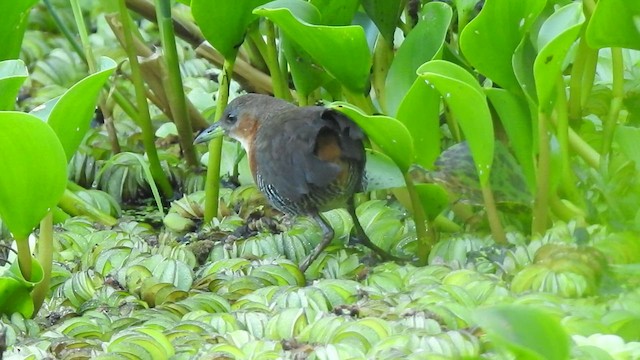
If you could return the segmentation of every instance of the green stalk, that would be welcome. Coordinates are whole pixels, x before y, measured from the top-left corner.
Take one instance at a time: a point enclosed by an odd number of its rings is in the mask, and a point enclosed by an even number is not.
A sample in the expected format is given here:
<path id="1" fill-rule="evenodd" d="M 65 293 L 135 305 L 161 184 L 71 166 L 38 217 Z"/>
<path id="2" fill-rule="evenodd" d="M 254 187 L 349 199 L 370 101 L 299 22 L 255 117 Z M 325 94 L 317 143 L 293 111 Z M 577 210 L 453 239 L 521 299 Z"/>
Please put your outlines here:
<path id="1" fill-rule="evenodd" d="M 371 100 L 371 98 L 360 93 L 353 92 L 346 88 L 344 88 L 344 95 L 347 101 L 352 104 L 356 106 L 369 115 L 376 113 L 377 111 Z"/>
<path id="2" fill-rule="evenodd" d="M 550 176 L 550 164 L 551 160 L 550 147 L 550 139 L 548 127 L 549 119 L 547 113 L 540 111 L 538 117 L 538 144 L 539 150 L 536 172 L 537 191 L 535 198 L 533 213 L 532 230 L 532 234 L 542 234 L 546 231 L 549 208 Z"/>
<path id="3" fill-rule="evenodd" d="M 128 57 L 131 70 L 131 77 L 135 89 L 137 106 L 141 128 L 143 135 L 143 143 L 149 160 L 150 170 L 154 179 L 165 196 L 169 198 L 173 196 L 173 190 L 169 181 L 161 166 L 155 145 L 154 138 L 154 130 L 151 121 L 147 99 L 145 95 L 145 89 L 134 45 L 133 36 L 132 22 L 125 4 L 125 0 L 118 0 L 120 18 L 123 28 L 126 43 L 125 50 Z"/>
<path id="4" fill-rule="evenodd" d="M 81 9 L 79 4 L 79 0 L 71 0 L 71 5 L 74 17 L 80 38 L 85 58 L 88 66 L 91 73 L 95 73 L 97 71 L 96 67 L 96 63 L 88 37 L 88 35 L 85 24 Z"/>
<path id="5" fill-rule="evenodd" d="M 38 261 L 40 262 L 43 272 L 43 277 L 41 281 L 37 283 L 32 291 L 31 295 L 34 306 L 34 317 L 42 305 L 49 289 L 50 280 L 51 278 L 53 255 L 53 221 L 52 212 L 49 212 L 43 219 L 40 224 L 40 232 L 38 242 Z"/>
<path id="6" fill-rule="evenodd" d="M 74 51 L 86 62 L 87 60 L 85 54 L 81 45 L 77 41 L 74 35 L 61 19 L 56 8 L 53 7 L 50 0 L 43 0 L 48 12 L 51 16 L 54 22 L 63 35 L 70 44 Z"/>
<path id="7" fill-rule="evenodd" d="M 427 228 L 427 218 L 424 210 L 412 179 L 408 172 L 403 174 L 413 210 L 413 217 L 416 229 L 416 233 L 418 241 L 417 254 L 418 260 L 418 264 L 423 266 L 427 264 L 429 254 L 436 241 L 435 234 L 432 229 L 432 225 Z"/>
<path id="8" fill-rule="evenodd" d="M 372 86 L 376 95 L 376 97 L 383 113 L 387 113 L 386 104 L 386 96 L 385 92 L 386 86 L 386 79 L 392 62 L 394 58 L 393 41 L 389 41 L 381 35 L 378 35 L 373 54 L 372 77 Z"/>
<path id="9" fill-rule="evenodd" d="M 17 238 L 15 239 L 17 247 L 18 262 L 20 270 L 25 280 L 30 281 L 31 279 L 32 261 L 31 250 L 30 250 L 28 237 L 20 239 Z"/>
<path id="10" fill-rule="evenodd" d="M 611 146 L 617 122 L 624 98 L 624 68 L 622 50 L 621 48 L 611 48 L 612 58 L 612 73 L 613 77 L 612 81 L 612 97 L 609 112 L 603 125 L 603 141 L 601 151 L 602 159 L 606 158 L 611 150 Z"/>
<path id="11" fill-rule="evenodd" d="M 280 68 L 275 40 L 276 37 L 274 24 L 270 21 L 266 19 L 265 23 L 267 39 L 266 54 L 265 60 L 273 81 L 274 95 L 279 98 L 287 100 L 291 100 L 291 95 L 287 85 L 287 82 Z"/>
<path id="12" fill-rule="evenodd" d="M 74 216 L 84 215 L 101 224 L 108 226 L 113 226 L 117 223 L 117 219 L 97 209 L 74 193 L 68 189 L 74 186 L 68 185 L 68 187 L 59 201 L 58 206 L 67 213 Z M 72 184 L 70 181 L 68 184 Z"/>
<path id="13" fill-rule="evenodd" d="M 582 79 L 584 75 L 586 62 L 589 52 L 593 51 L 587 44 L 585 35 L 587 26 L 587 22 L 585 22 L 582 27 L 578 45 L 577 53 L 571 70 L 571 74 L 569 84 L 568 116 L 572 123 L 578 124 L 582 117 L 582 105 L 581 101 L 582 97 Z"/>
<path id="14" fill-rule="evenodd" d="M 502 225 L 499 218 L 497 209 L 492 190 L 488 184 L 481 186 L 487 217 L 494 241 L 498 244 L 505 245 L 507 244 L 506 236 Z"/>
<path id="15" fill-rule="evenodd" d="M 156 5 L 157 23 L 159 27 L 164 54 L 165 63 L 167 67 L 168 79 L 162 79 L 163 83 L 167 85 L 165 89 L 171 111 L 178 133 L 183 155 L 188 165 L 192 167 L 198 167 L 199 164 L 193 143 L 193 134 L 191 122 L 188 114 L 178 57 L 171 15 L 171 4 L 170 0 L 156 0 Z"/>
<path id="16" fill-rule="evenodd" d="M 571 167 L 569 136 L 569 119 L 567 111 L 568 107 L 566 95 L 564 79 L 560 75 L 557 80 L 557 92 L 555 108 L 556 114 L 554 122 L 556 129 L 555 133 L 557 137 L 560 149 L 561 171 L 561 187 L 565 196 L 573 202 L 577 203 L 581 202 L 579 192 L 576 186 L 576 182 Z"/>
<path id="17" fill-rule="evenodd" d="M 594 50 L 586 54 L 583 76 L 581 80 L 581 97 L 580 102 L 582 107 L 584 107 L 589 98 L 591 91 L 593 87 L 595 76 L 598 60 L 598 54 L 599 50 Z"/>
<path id="18" fill-rule="evenodd" d="M 205 192 L 206 196 L 204 217 L 204 221 L 208 223 L 217 216 L 220 186 L 220 169 L 222 145 L 223 141 L 222 137 L 217 137 L 210 141 L 209 146 L 209 156 L 207 174 L 205 185 Z M 217 122 L 222 115 L 228 102 L 230 81 L 233 73 L 233 69 L 235 62 L 235 58 L 231 59 L 225 59 L 222 70 L 219 77 L 219 85 L 215 118 Z"/>

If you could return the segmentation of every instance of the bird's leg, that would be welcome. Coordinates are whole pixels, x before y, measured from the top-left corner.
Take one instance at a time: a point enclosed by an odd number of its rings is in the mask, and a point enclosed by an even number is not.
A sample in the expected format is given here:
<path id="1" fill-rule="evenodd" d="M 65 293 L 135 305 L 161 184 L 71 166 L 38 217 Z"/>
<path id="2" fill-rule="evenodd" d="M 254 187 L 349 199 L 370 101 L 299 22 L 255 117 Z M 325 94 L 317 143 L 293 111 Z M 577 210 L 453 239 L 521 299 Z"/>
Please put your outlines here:
<path id="1" fill-rule="evenodd" d="M 303 272 L 316 260 L 324 249 L 329 245 L 332 240 L 334 236 L 334 231 L 332 228 L 321 215 L 317 213 L 309 214 L 318 224 L 322 229 L 323 233 L 323 237 L 321 241 L 304 260 L 299 266 L 300 270 Z"/>
<path id="2" fill-rule="evenodd" d="M 404 261 L 406 260 L 394 256 L 390 254 L 373 243 L 366 234 L 363 229 L 356 214 L 355 207 L 354 197 L 352 195 L 347 201 L 347 210 L 352 218 L 356 232 L 356 235 L 360 243 L 375 252 L 381 258 L 386 261 Z"/>

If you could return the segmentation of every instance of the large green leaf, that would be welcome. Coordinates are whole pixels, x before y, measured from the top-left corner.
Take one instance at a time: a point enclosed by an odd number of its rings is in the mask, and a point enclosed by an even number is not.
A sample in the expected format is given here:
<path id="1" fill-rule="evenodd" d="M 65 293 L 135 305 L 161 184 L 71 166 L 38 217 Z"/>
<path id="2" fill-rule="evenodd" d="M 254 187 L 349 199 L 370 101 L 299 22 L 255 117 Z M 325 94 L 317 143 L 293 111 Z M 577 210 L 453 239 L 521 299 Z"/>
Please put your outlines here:
<path id="1" fill-rule="evenodd" d="M 414 162 L 426 168 L 431 168 L 433 163 L 440 153 L 440 110 L 441 100 L 440 95 L 437 90 L 426 84 L 424 80 L 420 78 L 415 80 L 413 85 L 402 100 L 396 116 L 398 120 L 404 124 L 413 138 L 413 149 L 420 149 L 415 154 Z"/>
<path id="2" fill-rule="evenodd" d="M 383 37 L 389 41 L 393 41 L 394 37 L 394 33 L 407 0 L 360 0 L 365 11 L 376 25 Z"/>
<path id="3" fill-rule="evenodd" d="M 620 47 L 640 50 L 640 1 L 626 0 L 599 0 L 588 26 L 586 36 L 589 45 L 596 48 L 613 47 Z"/>
<path id="4" fill-rule="evenodd" d="M 387 75 L 385 97 L 386 112 L 394 117 L 397 113 L 398 108 L 417 77 L 416 70 L 424 63 L 433 59 L 440 51 L 452 18 L 452 10 L 447 4 L 439 2 L 425 4 L 425 18 L 420 20 L 407 36 L 398 50 Z"/>
<path id="5" fill-rule="evenodd" d="M 0 112 L 0 180 L 0 216 L 9 229 L 17 239 L 25 239 L 38 224 L 47 212 L 56 205 L 63 193 L 67 183 L 66 166 L 67 162 L 63 147 L 51 127 L 33 115 L 17 112 Z"/>
<path id="6" fill-rule="evenodd" d="M 426 63 L 418 69 L 419 76 L 432 85 L 440 92 L 455 118 L 461 126 L 472 153 L 481 184 L 484 185 L 488 184 L 494 149 L 494 138 L 492 120 L 484 92 L 473 76 L 461 67 L 452 63 L 440 60 L 434 60 Z"/>
<path id="7" fill-rule="evenodd" d="M 382 153 L 390 157 L 403 173 L 408 171 L 414 157 L 411 133 L 407 129 L 402 123 L 395 119 L 387 116 L 375 115 L 366 115 L 359 109 L 350 104 L 343 102 L 334 102 L 328 106 L 343 113 L 349 117 L 361 127 L 370 140 L 378 146 Z"/>
<path id="8" fill-rule="evenodd" d="M 583 19 L 576 13 L 579 13 L 582 5 L 574 2 L 562 8 L 550 16 L 540 29 L 540 35 L 538 39 L 539 52 L 535 60 L 533 71 L 535 80 L 539 109 L 547 113 L 554 106 L 557 86 L 557 82 L 565 65 L 565 59 L 569 50 L 578 36 Z"/>
<path id="9" fill-rule="evenodd" d="M 14 110 L 17 96 L 20 88 L 25 80 L 28 76 L 28 71 L 23 61 L 21 60 L 7 60 L 0 62 L 0 111 L 9 110 Z"/>
<path id="10" fill-rule="evenodd" d="M 558 320 L 542 311 L 532 307 L 509 305 L 503 305 L 477 311 L 476 318 L 478 323 L 495 343 L 505 347 L 512 351 L 518 359 L 527 360 L 531 359 L 540 360 L 565 360 L 569 358 L 569 337 Z"/>
<path id="11" fill-rule="evenodd" d="M 22 0 L 18 1 L 2 1 L 2 21 L 0 21 L 0 44 L 3 44 L 0 48 L 0 60 L 15 59 L 19 56 L 24 33 L 28 17 L 31 7 L 36 4 L 39 0 Z"/>
<path id="12" fill-rule="evenodd" d="M 99 71 L 86 77 L 74 85 L 55 101 L 48 102 L 44 108 L 41 108 L 33 114 L 40 117 L 48 123 L 58 136 L 64 148 L 68 161 L 73 156 L 90 126 L 90 121 L 94 114 L 97 100 L 104 83 L 115 69 L 116 63 L 110 58 L 102 57 Z M 46 111 L 50 108 L 50 112 Z"/>
<path id="13" fill-rule="evenodd" d="M 533 159 L 531 155 L 532 153 L 533 140 L 532 131 L 533 127 L 530 114 L 528 110 L 527 105 L 522 99 L 503 89 L 493 88 L 485 89 L 486 95 L 495 109 L 506 132 L 511 146 L 518 161 L 521 166 L 530 192 L 534 190 L 535 179 Z"/>
<path id="14" fill-rule="evenodd" d="M 31 299 L 30 292 L 31 288 L 13 278 L 7 277 L 0 277 L 0 311 L 4 314 L 10 315 L 13 313 L 19 313 L 26 317 L 30 317 L 33 313 L 34 309 L 33 301 Z"/>
<path id="15" fill-rule="evenodd" d="M 322 18 L 321 23 L 325 25 L 350 25 L 359 6 L 359 0 L 343 0 L 339 1 L 331 0 L 311 0 L 310 3 L 316 7 L 320 11 Z"/>
<path id="16" fill-rule="evenodd" d="M 512 69 L 512 57 L 516 48 L 525 34 L 532 25 L 544 7 L 546 0 L 487 0 L 478 16 L 465 27 L 460 35 L 460 47 L 467 60 L 480 72 L 504 88 L 511 90 L 518 89 L 518 83 Z"/>
<path id="17" fill-rule="evenodd" d="M 191 0 L 191 13 L 201 29 L 204 36 L 225 58 L 234 59 L 237 53 L 238 49 L 242 44 L 244 40 L 246 30 L 250 23 L 256 20 L 257 16 L 252 13 L 253 9 L 268 2 L 268 0 L 246 0 L 240 1 L 218 0 Z"/>
<path id="18" fill-rule="evenodd" d="M 254 10 L 254 13 L 265 17 L 276 23 L 286 36 L 294 41 L 331 75 L 337 79 L 342 85 L 354 92 L 363 93 L 367 86 L 372 61 L 365 35 L 363 28 L 359 26 L 331 26 L 313 25 L 309 23 L 309 7 L 313 8 L 313 6 L 301 0 L 277 0 Z"/>

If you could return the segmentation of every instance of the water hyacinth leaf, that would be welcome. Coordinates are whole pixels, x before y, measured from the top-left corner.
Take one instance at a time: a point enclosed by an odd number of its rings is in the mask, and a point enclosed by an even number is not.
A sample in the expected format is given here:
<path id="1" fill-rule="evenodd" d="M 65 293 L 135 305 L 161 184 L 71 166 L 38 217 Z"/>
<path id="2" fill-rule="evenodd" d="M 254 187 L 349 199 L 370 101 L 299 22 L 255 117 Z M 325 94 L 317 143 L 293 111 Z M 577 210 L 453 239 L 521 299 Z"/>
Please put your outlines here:
<path id="1" fill-rule="evenodd" d="M 510 141 L 509 142 L 518 161 L 522 168 L 529 190 L 533 192 L 534 188 L 535 180 L 533 160 L 531 156 L 533 143 L 532 130 L 533 125 L 526 105 L 522 99 L 503 89 L 491 88 L 484 91 L 498 115 Z"/>
<path id="2" fill-rule="evenodd" d="M 450 6 L 441 2 L 432 2 L 424 6 L 425 17 L 419 21 L 399 47 L 389 70 L 386 81 L 385 103 L 387 114 L 396 115 L 399 111 L 400 104 L 407 101 L 403 98 L 413 85 L 417 77 L 416 70 L 424 63 L 435 58 L 440 51 L 452 18 L 452 10 Z M 417 101 L 416 105 L 422 103 Z"/>
<path id="3" fill-rule="evenodd" d="M 14 110 L 17 97 L 21 86 L 28 76 L 28 71 L 25 64 L 22 60 L 8 60 L 0 62 L 0 111 L 10 110 Z"/>
<path id="4" fill-rule="evenodd" d="M 207 41 L 227 59 L 234 59 L 237 53 L 238 49 L 242 44 L 244 40 L 246 30 L 250 24 L 258 18 L 252 11 L 257 7 L 268 2 L 268 0 L 253 0 L 236 2 L 225 0 L 191 0 L 191 11 L 194 18 Z"/>
<path id="5" fill-rule="evenodd" d="M 367 87 L 372 60 L 363 28 L 359 26 L 333 26 L 313 25 L 308 21 L 313 21 L 313 17 L 319 18 L 319 14 L 312 5 L 301 0 L 278 0 L 267 4 L 255 10 L 254 13 L 265 17 L 277 24 L 284 34 L 293 40 L 332 76 L 336 78 L 343 86 L 357 93 L 363 93 Z M 309 11 L 309 7 L 315 9 L 317 16 L 310 16 L 313 12 Z"/>
<path id="6" fill-rule="evenodd" d="M 395 164 L 388 156 L 378 151 L 367 149 L 367 158 L 365 170 L 365 189 L 367 192 L 377 190 L 405 187 L 405 182 L 404 177 Z"/>
<path id="7" fill-rule="evenodd" d="M 382 1 L 374 0 L 362 0 L 361 2 L 364 9 L 368 16 L 370 17 L 377 27 L 381 35 L 390 42 L 394 39 L 394 33 L 407 0 L 386 0 Z"/>
<path id="8" fill-rule="evenodd" d="M 296 90 L 301 97 L 308 97 L 309 94 L 327 82 L 333 79 L 326 73 L 321 66 L 316 63 L 310 55 L 303 50 L 300 46 L 285 35 L 281 35 L 281 45 L 288 63 L 292 80 Z"/>
<path id="9" fill-rule="evenodd" d="M 0 277 L 0 308 L 2 313 L 8 315 L 15 313 L 19 313 L 26 317 L 31 317 L 34 310 L 34 306 L 30 294 L 31 288 L 26 286 L 22 283 L 15 279 L 7 277 Z"/>
<path id="10" fill-rule="evenodd" d="M 74 85 L 55 101 L 46 103 L 53 106 L 45 119 L 58 136 L 67 156 L 68 161 L 72 158 L 90 126 L 90 121 L 93 116 L 98 97 L 104 84 L 115 69 L 116 65 L 115 61 L 106 57 L 101 57 L 99 71 L 86 77 Z M 37 113 L 33 114 L 38 116 L 47 114 L 46 110 L 41 110 Z"/>
<path id="11" fill-rule="evenodd" d="M 562 72 L 567 54 L 577 37 L 579 33 L 583 19 L 575 14 L 582 6 L 578 3 L 571 3 L 549 17 L 541 29 L 540 33 L 546 35 L 541 39 L 539 39 L 539 52 L 535 60 L 533 70 L 536 86 L 536 90 L 539 109 L 544 112 L 549 112 L 554 105 L 555 93 L 558 79 Z"/>
<path id="12" fill-rule="evenodd" d="M 596 48 L 615 47 L 619 47 L 640 50 L 640 2 L 636 1 L 622 0 L 601 0 L 596 3 L 596 7 L 590 20 L 587 29 L 586 38 L 590 46 Z"/>
<path id="13" fill-rule="evenodd" d="M 315 6 L 320 11 L 322 19 L 321 23 L 325 25 L 347 25 L 351 24 L 353 18 L 360 4 L 360 0 L 343 0 L 339 1 L 329 0 L 310 0 L 311 4 Z"/>
<path id="14" fill-rule="evenodd" d="M 512 62 L 515 75 L 521 88 L 530 103 L 537 105 L 538 101 L 537 97 L 535 81 L 533 71 L 533 67 L 537 54 L 537 53 L 531 41 L 528 37 L 524 37 L 514 52 Z"/>
<path id="15" fill-rule="evenodd" d="M 28 114 L 17 112 L 0 112 L 0 171 L 3 175 L 0 179 L 0 216 L 7 227 L 17 239 L 26 239 L 31 232 L 39 223 L 46 213 L 57 204 L 66 187 L 67 177 L 67 161 L 64 150 L 55 133 L 49 126 L 36 117 Z"/>
<path id="16" fill-rule="evenodd" d="M 413 161 L 414 156 L 413 141 L 411 135 L 407 129 L 402 123 L 395 119 L 387 116 L 373 115 L 373 116 L 364 114 L 361 110 L 350 104 L 343 102 L 330 103 L 328 107 L 336 110 L 345 114 L 360 126 L 370 140 L 380 147 L 381 152 L 390 157 L 402 172 L 406 172 Z"/>
<path id="17" fill-rule="evenodd" d="M 481 184 L 486 185 L 489 180 L 494 148 L 494 140 L 492 120 L 484 92 L 473 76 L 461 67 L 449 62 L 438 60 L 433 60 L 421 66 L 418 70 L 419 76 L 432 85 L 440 92 L 463 131 L 472 153 Z"/>
<path id="18" fill-rule="evenodd" d="M 640 151 L 637 146 L 638 140 L 640 137 L 640 129 L 635 127 L 627 126 L 617 126 L 615 134 L 615 141 L 619 146 L 622 153 L 627 156 L 628 159 L 634 161 L 636 169 L 640 169 Z"/>
<path id="19" fill-rule="evenodd" d="M 518 359 L 563 360 L 569 358 L 569 337 L 560 323 L 557 319 L 540 310 L 530 307 L 511 305 L 503 305 L 480 310 L 475 314 L 478 323 L 495 343 L 505 346 L 515 354 Z"/>
<path id="20" fill-rule="evenodd" d="M 0 60 L 14 59 L 19 56 L 22 42 L 30 10 L 39 0 L 23 0 L 21 1 L 13 1 L 3 2 L 2 7 L 2 21 L 0 21 L 0 43 L 2 46 L 0 49 Z"/>
<path id="21" fill-rule="evenodd" d="M 495 82 L 502 87 L 511 91 L 518 88 L 518 83 L 512 67 L 512 57 L 516 48 L 525 34 L 532 25 L 545 6 L 546 0 L 523 0 L 519 1 L 503 0 L 487 0 L 478 16 L 465 27 L 460 35 L 460 47 L 467 60 L 481 73 Z M 496 29 L 500 29 L 500 36 L 496 36 Z"/>
<path id="22" fill-rule="evenodd" d="M 446 192 L 441 186 L 433 184 L 416 184 L 415 187 L 422 204 L 423 209 L 430 220 L 434 219 L 449 205 L 449 197 Z"/>
<path id="23" fill-rule="evenodd" d="M 440 151 L 440 114 L 441 97 L 437 90 L 428 85 L 421 79 L 416 79 L 402 100 L 396 116 L 398 120 L 404 124 L 413 136 L 413 145 L 414 149 L 420 149 L 415 154 L 415 163 L 427 168 L 431 168 Z"/>

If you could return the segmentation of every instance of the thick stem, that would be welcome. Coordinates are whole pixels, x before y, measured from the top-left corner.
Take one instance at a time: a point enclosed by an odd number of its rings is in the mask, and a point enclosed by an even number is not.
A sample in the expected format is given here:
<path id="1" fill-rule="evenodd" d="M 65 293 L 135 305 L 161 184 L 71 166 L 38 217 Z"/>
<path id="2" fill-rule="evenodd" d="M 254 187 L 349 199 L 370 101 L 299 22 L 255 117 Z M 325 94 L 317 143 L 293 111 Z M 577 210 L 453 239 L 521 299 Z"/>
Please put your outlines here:
<path id="1" fill-rule="evenodd" d="M 563 77 L 559 76 L 557 80 L 557 93 L 555 107 L 555 112 L 554 121 L 556 133 L 560 149 L 561 169 L 561 188 L 564 195 L 573 202 L 577 203 L 581 202 L 580 196 L 571 166 L 569 138 L 569 119 L 567 111 L 568 107 L 567 102 L 565 85 Z"/>
<path id="2" fill-rule="evenodd" d="M 59 201 L 58 206 L 67 213 L 74 216 L 78 216 L 82 215 L 90 217 L 93 220 L 101 224 L 108 226 L 113 226 L 117 224 L 117 219 L 109 215 L 102 212 L 85 201 L 70 190 L 66 189 Z"/>
<path id="3" fill-rule="evenodd" d="M 388 40 L 381 35 L 379 35 L 376 42 L 373 55 L 372 78 L 372 86 L 379 104 L 384 114 L 387 113 L 385 93 L 386 86 L 385 86 L 387 75 L 394 57 L 393 42 Z"/>
<path id="4" fill-rule="evenodd" d="M 40 224 L 40 232 L 38 242 L 38 261 L 39 261 L 43 271 L 43 279 L 33 288 L 31 295 L 34 306 L 34 316 L 37 314 L 46 297 L 49 287 L 51 277 L 53 256 L 53 229 L 52 214 L 50 211 L 43 219 Z"/>
<path id="5" fill-rule="evenodd" d="M 276 38 L 275 28 L 272 22 L 267 20 L 265 23 L 267 39 L 266 54 L 265 60 L 273 81 L 274 95 L 279 98 L 287 100 L 291 100 L 291 94 L 288 88 L 286 80 L 284 77 L 284 73 L 282 73 L 278 59 L 278 53 L 275 40 Z"/>
<path id="6" fill-rule="evenodd" d="M 431 250 L 436 241 L 435 234 L 431 226 L 427 227 L 427 218 L 414 184 L 412 178 L 408 173 L 404 173 L 404 177 L 407 189 L 413 209 L 413 217 L 415 225 L 418 242 L 417 254 L 419 265 L 426 265 L 428 261 L 428 257 Z"/>
<path id="7" fill-rule="evenodd" d="M 606 158 L 611 150 L 611 146 L 619 114 L 622 107 L 624 96 L 624 68 L 622 52 L 622 48 L 611 48 L 612 58 L 612 73 L 613 77 L 612 81 L 612 97 L 609 112 L 603 125 L 603 139 L 601 151 L 602 159 Z"/>
<path id="8" fill-rule="evenodd" d="M 485 206 L 487 217 L 494 241 L 498 244 L 504 245 L 507 244 L 506 236 L 502 225 L 499 218 L 497 209 L 492 190 L 489 185 L 484 185 L 481 187 Z"/>
<path id="9" fill-rule="evenodd" d="M 207 175 L 205 185 L 205 191 L 206 195 L 204 219 L 206 223 L 210 222 L 218 213 L 218 206 L 220 186 L 220 171 L 222 144 L 222 137 L 218 137 L 209 142 L 209 155 Z M 215 118 L 217 122 L 222 115 L 228 102 L 229 92 L 229 87 L 235 61 L 231 58 L 224 61 L 222 72 L 220 73 L 219 82 L 220 86 L 218 91 L 217 104 Z"/>
<path id="10" fill-rule="evenodd" d="M 18 262 L 20 270 L 25 280 L 31 281 L 32 260 L 31 251 L 29 246 L 29 242 L 28 238 L 19 239 L 17 238 L 14 240 L 16 241 L 18 256 Z"/>
<path id="11" fill-rule="evenodd" d="M 533 213 L 532 230 L 532 234 L 542 234 L 546 231 L 549 208 L 548 204 L 550 187 L 550 164 L 551 160 L 550 151 L 550 139 L 548 127 L 549 119 L 547 113 L 539 112 L 538 121 L 538 159 L 536 171 L 537 191 L 535 198 Z"/>
<path id="12" fill-rule="evenodd" d="M 126 43 L 125 49 L 128 57 L 131 70 L 132 81 L 134 85 L 141 130 L 143 134 L 143 143 L 149 160 L 150 170 L 154 179 L 165 196 L 169 198 L 173 196 L 173 190 L 169 181 L 161 166 L 155 145 L 154 132 L 150 117 L 148 104 L 145 94 L 145 89 L 134 45 L 133 36 L 132 22 L 125 4 L 125 0 L 118 0 L 119 12 Z"/>
<path id="13" fill-rule="evenodd" d="M 187 108 L 178 57 L 171 15 L 171 4 L 169 0 L 156 0 L 156 6 L 157 20 L 160 32 L 162 45 L 164 50 L 164 57 L 167 70 L 166 74 L 169 79 L 163 79 L 171 113 L 178 132 L 180 143 L 184 157 L 188 165 L 197 168 L 199 164 L 193 143 L 193 134 L 192 127 Z"/>

